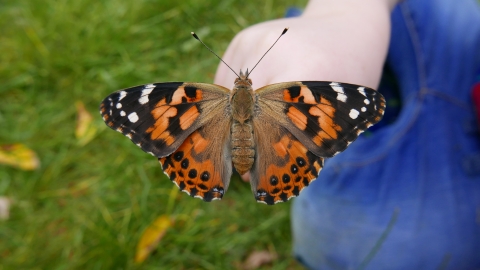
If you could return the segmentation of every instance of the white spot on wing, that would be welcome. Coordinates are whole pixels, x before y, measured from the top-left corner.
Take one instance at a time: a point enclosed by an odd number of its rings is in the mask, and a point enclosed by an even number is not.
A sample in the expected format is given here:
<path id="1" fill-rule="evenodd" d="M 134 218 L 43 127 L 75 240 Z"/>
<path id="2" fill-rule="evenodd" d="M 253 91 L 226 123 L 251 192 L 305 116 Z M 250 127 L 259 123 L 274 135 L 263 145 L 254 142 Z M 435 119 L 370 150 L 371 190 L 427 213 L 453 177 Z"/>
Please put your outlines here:
<path id="1" fill-rule="evenodd" d="M 141 96 L 138 101 L 139 101 L 139 103 L 143 105 L 144 104 L 146 104 L 149 100 L 148 95 L 143 95 L 145 96 Z"/>
<path id="2" fill-rule="evenodd" d="M 121 112 L 120 110 L 120 114 L 123 118 L 126 114 L 125 111 L 122 110 Z"/>
<path id="3" fill-rule="evenodd" d="M 339 100 L 343 102 L 346 102 L 347 98 L 347 96 L 346 96 L 342 86 L 339 85 L 341 84 L 334 82 L 333 81 L 330 85 L 334 91 L 336 91 L 338 93 L 337 96 L 337 100 Z"/>
<path id="4" fill-rule="evenodd" d="M 367 106 L 368 105 L 370 104 L 370 101 L 367 99 L 365 99 L 364 102 Z"/>
<path id="5" fill-rule="evenodd" d="M 350 118 L 355 119 L 358 117 L 359 113 L 360 112 L 354 109 L 351 109 L 349 114 Z"/>
<path id="6" fill-rule="evenodd" d="M 366 98 L 366 94 L 364 89 L 366 88 L 364 87 L 358 87 L 358 89 L 357 89 L 360 93 L 361 94 L 365 96 Z"/>
<path id="7" fill-rule="evenodd" d="M 130 134 L 128 134 L 124 135 L 130 139 L 132 139 L 132 135 Z"/>
<path id="8" fill-rule="evenodd" d="M 122 108 L 122 104 L 121 103 L 117 103 L 116 106 L 117 109 L 121 109 Z"/>
<path id="9" fill-rule="evenodd" d="M 144 90 L 142 90 L 142 92 L 141 96 L 138 101 L 139 101 L 140 104 L 146 104 L 149 100 L 149 95 L 155 87 L 155 85 L 151 84 L 147 85 L 146 85 Z"/>
<path id="10" fill-rule="evenodd" d="M 125 91 L 122 91 L 118 94 L 120 95 L 118 101 L 122 100 L 127 94 Z"/>
<path id="11" fill-rule="evenodd" d="M 361 110 L 362 112 L 366 112 L 366 108 L 364 107 L 362 107 Z"/>
<path id="12" fill-rule="evenodd" d="M 128 119 L 131 121 L 129 122 L 136 123 L 139 119 L 138 115 L 134 112 L 128 115 Z"/>

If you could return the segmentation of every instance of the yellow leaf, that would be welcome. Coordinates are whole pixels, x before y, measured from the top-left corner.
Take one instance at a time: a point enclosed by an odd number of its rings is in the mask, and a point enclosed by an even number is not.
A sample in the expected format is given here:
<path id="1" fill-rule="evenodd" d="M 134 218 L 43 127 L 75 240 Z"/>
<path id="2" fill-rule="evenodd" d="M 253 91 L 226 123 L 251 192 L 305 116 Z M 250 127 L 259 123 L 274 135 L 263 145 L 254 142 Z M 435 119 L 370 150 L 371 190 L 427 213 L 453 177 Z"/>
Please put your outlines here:
<path id="1" fill-rule="evenodd" d="M 172 219 L 166 215 L 162 215 L 155 220 L 150 226 L 146 228 L 143 234 L 138 243 L 136 251 L 135 260 L 136 263 L 140 263 L 146 260 L 150 254 L 158 245 L 158 244 L 163 237 L 167 229 L 173 225 Z"/>
<path id="2" fill-rule="evenodd" d="M 77 115 L 77 123 L 75 133 L 76 138 L 77 138 L 80 145 L 84 145 L 91 141 L 94 136 L 95 136 L 97 129 L 93 124 L 93 119 L 90 113 L 86 110 L 84 104 L 80 101 L 76 101 Z"/>
<path id="3" fill-rule="evenodd" d="M 40 163 L 37 157 L 35 152 L 22 144 L 13 144 L 11 145 L 4 145 L 0 146 L 0 164 L 4 164 L 19 168 L 23 170 L 33 170 L 39 167 Z"/>

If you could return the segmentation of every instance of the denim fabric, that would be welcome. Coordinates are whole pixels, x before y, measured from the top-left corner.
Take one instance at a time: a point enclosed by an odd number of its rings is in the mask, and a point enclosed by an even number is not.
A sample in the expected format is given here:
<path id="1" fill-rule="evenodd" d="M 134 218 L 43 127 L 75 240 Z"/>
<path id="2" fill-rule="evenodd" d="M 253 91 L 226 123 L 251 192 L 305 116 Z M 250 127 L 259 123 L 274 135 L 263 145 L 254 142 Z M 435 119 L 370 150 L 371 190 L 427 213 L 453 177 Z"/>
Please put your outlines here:
<path id="1" fill-rule="evenodd" d="M 480 269 L 480 139 L 470 95 L 480 70 L 480 8 L 475 0 L 408 0 L 400 3 L 392 13 L 392 35 L 387 61 L 399 84 L 403 107 L 395 122 L 377 130 L 368 136 L 362 136 L 344 152 L 327 161 L 318 178 L 295 199 L 292 208 L 292 224 L 295 256 L 311 269 Z"/>

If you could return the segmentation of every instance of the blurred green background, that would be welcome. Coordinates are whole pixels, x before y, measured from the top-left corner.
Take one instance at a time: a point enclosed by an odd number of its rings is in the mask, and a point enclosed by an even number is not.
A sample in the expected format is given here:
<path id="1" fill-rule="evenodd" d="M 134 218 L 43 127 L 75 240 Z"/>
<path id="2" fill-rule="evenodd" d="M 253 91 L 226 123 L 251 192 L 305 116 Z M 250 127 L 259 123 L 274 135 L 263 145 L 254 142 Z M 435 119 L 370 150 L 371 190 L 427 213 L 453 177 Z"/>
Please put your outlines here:
<path id="1" fill-rule="evenodd" d="M 288 6 L 304 7 L 306 0 L 252 1 L 221 0 L 211 1 L 188 0 L 184 1 L 158 0 L 121 1 L 117 0 L 51 0 L 31 1 L 1 1 L 0 13 L 0 145 L 22 143 L 36 152 L 42 165 L 30 172 L 0 164 L 0 196 L 6 197 L 12 202 L 9 219 L 0 220 L 0 269 L 221 269 L 242 268 L 246 259 L 252 252 L 263 250 L 278 255 L 273 262 L 261 269 L 302 269 L 292 257 L 289 212 L 290 202 L 271 206 L 256 203 L 248 185 L 235 176 L 223 200 L 207 203 L 182 193 L 164 176 L 156 159 L 142 151 L 122 135 L 107 128 L 98 113 L 100 100 L 115 90 L 146 83 L 168 81 L 185 81 L 212 82 L 219 61 L 189 34 L 194 30 L 217 54 L 222 55 L 234 35 L 250 25 L 266 20 L 283 17 Z M 156 251 L 143 264 L 135 264 L 134 259 L 136 246 L 144 230 L 161 214 L 175 219 L 175 223 L 162 238 Z M 75 104 L 80 101 L 93 117 L 92 128 L 98 130 L 92 140 L 82 145 L 76 137 L 77 111 Z"/>

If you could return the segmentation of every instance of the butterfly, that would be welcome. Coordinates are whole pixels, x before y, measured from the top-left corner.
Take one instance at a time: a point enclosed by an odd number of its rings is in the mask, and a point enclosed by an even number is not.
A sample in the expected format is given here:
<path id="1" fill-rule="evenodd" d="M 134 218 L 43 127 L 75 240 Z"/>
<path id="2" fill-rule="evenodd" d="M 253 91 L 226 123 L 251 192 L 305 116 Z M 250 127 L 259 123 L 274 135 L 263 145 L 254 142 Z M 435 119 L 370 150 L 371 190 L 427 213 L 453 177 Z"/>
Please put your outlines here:
<path id="1" fill-rule="evenodd" d="M 114 92 L 105 98 L 100 105 L 100 112 L 106 124 L 111 128 L 123 134 L 143 150 L 158 158 L 164 172 L 175 185 L 191 196 L 208 201 L 221 199 L 228 188 L 233 169 L 242 175 L 250 171 L 251 188 L 256 201 L 271 205 L 298 196 L 302 190 L 317 178 L 326 158 L 331 157 L 342 151 L 366 129 L 381 120 L 386 106 L 382 94 L 370 88 L 347 83 L 316 81 L 297 81 L 272 84 L 253 90 L 248 70 L 239 74 L 232 91 L 220 85 L 191 82 L 174 82 L 146 84 Z"/>

